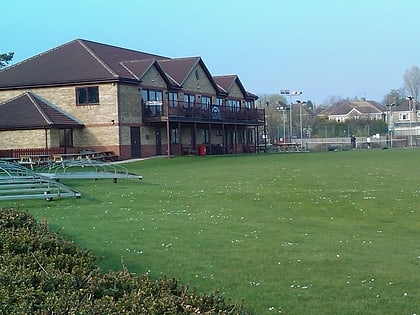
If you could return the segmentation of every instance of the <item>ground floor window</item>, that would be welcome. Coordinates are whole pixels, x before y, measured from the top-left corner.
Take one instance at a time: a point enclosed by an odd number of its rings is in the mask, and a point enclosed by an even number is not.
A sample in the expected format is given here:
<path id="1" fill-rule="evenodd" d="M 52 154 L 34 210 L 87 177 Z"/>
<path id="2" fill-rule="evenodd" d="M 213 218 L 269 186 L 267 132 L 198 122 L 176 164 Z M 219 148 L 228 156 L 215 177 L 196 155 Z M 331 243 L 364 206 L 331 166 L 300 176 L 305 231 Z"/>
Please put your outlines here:
<path id="1" fill-rule="evenodd" d="M 172 128 L 171 131 L 171 143 L 174 144 L 179 144 L 179 132 L 178 128 Z"/>
<path id="2" fill-rule="evenodd" d="M 73 147 L 73 130 L 71 129 L 60 129 L 59 132 L 59 141 L 60 147 Z"/>
<path id="3" fill-rule="evenodd" d="M 238 129 L 237 134 L 238 143 L 244 143 L 244 130 L 239 130 Z"/>
<path id="4" fill-rule="evenodd" d="M 247 132 L 247 137 L 248 143 L 254 143 L 254 135 L 253 130 L 248 129 Z"/>
<path id="5" fill-rule="evenodd" d="M 207 144 L 210 142 L 210 134 L 208 129 L 202 129 L 202 143 Z"/>

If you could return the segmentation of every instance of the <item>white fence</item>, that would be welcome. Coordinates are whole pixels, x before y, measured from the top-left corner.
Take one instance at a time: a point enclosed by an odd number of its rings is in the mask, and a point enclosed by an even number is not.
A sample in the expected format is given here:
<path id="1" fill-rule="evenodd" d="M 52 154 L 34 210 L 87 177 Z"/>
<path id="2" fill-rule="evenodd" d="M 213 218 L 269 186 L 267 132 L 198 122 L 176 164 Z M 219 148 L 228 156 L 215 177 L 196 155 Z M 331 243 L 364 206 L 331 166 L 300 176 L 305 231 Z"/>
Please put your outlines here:
<path id="1" fill-rule="evenodd" d="M 341 138 L 322 138 L 302 139 L 302 146 L 305 150 L 309 151 L 320 150 L 332 151 L 339 150 L 348 150 L 352 149 L 350 138 Z M 408 146 L 409 139 L 405 138 L 401 138 L 389 139 L 385 136 L 381 137 L 360 137 L 356 138 L 356 149 L 383 148 L 399 148 Z M 296 143 L 300 143 L 300 139 L 298 139 Z M 420 138 L 419 140 L 419 147 L 420 145 Z"/>

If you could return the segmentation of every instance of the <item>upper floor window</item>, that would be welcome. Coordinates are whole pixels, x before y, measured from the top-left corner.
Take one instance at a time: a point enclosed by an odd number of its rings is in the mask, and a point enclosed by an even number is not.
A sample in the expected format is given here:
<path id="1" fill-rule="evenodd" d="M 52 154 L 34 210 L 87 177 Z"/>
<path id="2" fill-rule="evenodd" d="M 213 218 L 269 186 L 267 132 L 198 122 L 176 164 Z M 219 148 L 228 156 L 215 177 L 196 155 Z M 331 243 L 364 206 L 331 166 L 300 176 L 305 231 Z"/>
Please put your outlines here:
<path id="1" fill-rule="evenodd" d="M 159 116 L 163 115 L 163 92 L 160 90 L 151 90 L 143 89 L 142 92 L 142 99 L 144 108 L 146 115 L 150 117 Z"/>
<path id="2" fill-rule="evenodd" d="M 209 108 L 211 104 L 211 97 L 205 96 L 201 96 L 201 106 L 203 110 L 207 111 Z"/>
<path id="3" fill-rule="evenodd" d="M 195 103 L 195 95 L 185 94 L 184 95 L 184 108 L 193 108 Z"/>
<path id="4" fill-rule="evenodd" d="M 227 106 L 230 111 L 234 111 L 236 112 L 240 110 L 240 102 L 239 100 L 235 100 L 229 99 L 227 103 Z"/>
<path id="5" fill-rule="evenodd" d="M 76 88 L 76 104 L 79 105 L 84 105 L 99 104 L 99 87 L 97 86 L 92 86 L 90 87 L 80 87 Z"/>
<path id="6" fill-rule="evenodd" d="M 156 104 L 162 105 L 163 93 L 161 90 L 150 90 L 144 89 L 143 88 L 142 93 L 143 102 L 148 103 L 154 105 L 158 105 Z"/>
<path id="7" fill-rule="evenodd" d="M 253 105 L 252 101 L 247 100 L 246 102 L 245 100 L 245 108 L 250 109 L 254 108 L 253 107 Z"/>
<path id="8" fill-rule="evenodd" d="M 220 105 L 219 106 L 223 105 L 223 98 L 218 97 L 216 100 L 216 105 Z"/>
<path id="9" fill-rule="evenodd" d="M 178 105 L 178 93 L 174 92 L 169 92 L 168 95 L 168 99 L 169 107 L 177 107 Z"/>
<path id="10" fill-rule="evenodd" d="M 399 116 L 399 120 L 410 120 L 410 116 L 409 113 L 400 113 Z"/>

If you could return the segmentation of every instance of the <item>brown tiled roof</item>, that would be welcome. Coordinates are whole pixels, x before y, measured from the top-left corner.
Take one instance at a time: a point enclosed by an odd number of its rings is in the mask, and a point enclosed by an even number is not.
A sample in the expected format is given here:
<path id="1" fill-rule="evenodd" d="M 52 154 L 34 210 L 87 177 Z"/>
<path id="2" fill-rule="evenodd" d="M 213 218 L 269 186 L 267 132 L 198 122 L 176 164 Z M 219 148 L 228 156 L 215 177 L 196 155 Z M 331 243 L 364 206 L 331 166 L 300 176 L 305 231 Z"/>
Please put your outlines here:
<path id="1" fill-rule="evenodd" d="M 327 115 L 347 115 L 353 110 L 354 110 L 362 114 L 366 114 L 381 113 L 387 109 L 385 107 L 375 102 L 362 100 L 363 101 L 345 101 L 339 102 L 331 106 L 325 110 L 322 114 Z"/>
<path id="2" fill-rule="evenodd" d="M 187 57 L 185 58 L 179 58 L 163 60 L 158 60 L 159 65 L 161 66 L 167 76 L 171 79 L 175 81 L 177 85 L 181 87 L 185 82 L 193 71 L 195 67 L 199 64 L 203 70 L 213 86 L 217 93 L 219 89 L 211 74 L 202 60 L 201 57 Z"/>
<path id="3" fill-rule="evenodd" d="M 225 76 L 213 77 L 200 57 L 175 58 L 173 59 L 166 57 L 81 39 L 76 39 L 4 69 L 0 70 L 0 90 L 15 88 L 29 88 L 37 86 L 50 86 L 117 81 L 139 83 L 142 77 L 151 66 L 155 65 L 171 88 L 181 88 L 194 69 L 196 65 L 200 65 L 216 91 L 220 94 L 225 94 L 236 79 L 243 92 L 244 96 L 257 99 L 256 95 L 246 92 L 237 76 Z M 222 82 L 217 85 L 215 78 Z M 223 83 L 227 79 L 227 84 Z"/>
<path id="4" fill-rule="evenodd" d="M 402 101 L 397 104 L 397 105 L 392 107 L 392 111 L 396 112 L 409 111 L 413 108 L 418 109 L 420 109 L 420 105 L 418 101 L 413 100 L 411 104 L 410 103 L 408 100 L 402 100 Z M 388 111 L 388 108 L 387 109 Z"/>
<path id="5" fill-rule="evenodd" d="M 172 78 L 180 85 L 182 85 L 188 77 L 191 72 L 195 66 L 199 63 L 201 57 L 191 57 L 189 58 L 180 58 L 167 60 L 163 60 L 159 61 L 159 63 L 165 72 Z"/>
<path id="6" fill-rule="evenodd" d="M 161 75 L 166 82 L 168 84 L 172 86 L 179 86 L 172 78 L 168 77 L 156 59 L 144 59 L 142 60 L 135 60 L 121 61 L 121 65 L 127 69 L 137 80 L 141 81 L 143 77 L 151 67 L 155 66 L 157 70 Z"/>
<path id="7" fill-rule="evenodd" d="M 7 68 L 0 70 L 0 89 L 5 89 L 15 87 L 24 87 L 52 85 L 61 85 L 71 83 L 79 83 L 96 81 L 125 80 L 132 80 L 136 81 L 136 79 L 121 63 L 121 61 L 130 60 L 138 60 L 155 58 L 158 59 L 166 59 L 164 57 L 89 41 L 80 39 L 77 39 L 40 54 Z"/>
<path id="8" fill-rule="evenodd" d="M 220 76 L 215 76 L 213 77 L 215 81 L 223 90 L 227 92 L 230 90 L 236 79 L 236 75 L 222 75 Z"/>
<path id="9" fill-rule="evenodd" d="M 30 92 L 26 92 L 0 105 L 0 130 L 40 129 L 63 128 L 80 128 L 84 125 L 76 120 L 52 105 L 43 100 L 38 96 Z"/>
<path id="10" fill-rule="evenodd" d="M 254 94 L 250 93 L 251 92 L 246 91 L 242 83 L 237 75 L 222 75 L 218 76 L 213 77 L 218 86 L 228 93 L 230 93 L 230 91 L 235 82 L 239 87 L 245 97 L 253 98 L 257 99 Z"/>

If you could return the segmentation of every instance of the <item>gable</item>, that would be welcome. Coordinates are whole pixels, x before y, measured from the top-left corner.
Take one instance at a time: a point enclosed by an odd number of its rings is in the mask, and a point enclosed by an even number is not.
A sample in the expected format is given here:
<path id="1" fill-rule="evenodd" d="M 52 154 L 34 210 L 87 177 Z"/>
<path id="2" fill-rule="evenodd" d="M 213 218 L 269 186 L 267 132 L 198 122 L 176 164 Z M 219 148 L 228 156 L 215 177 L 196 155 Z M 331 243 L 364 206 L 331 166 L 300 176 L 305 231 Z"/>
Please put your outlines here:
<path id="1" fill-rule="evenodd" d="M 167 75 L 169 75 L 173 79 L 180 85 L 183 85 L 188 76 L 192 70 L 199 61 L 199 57 L 195 57 L 191 58 L 182 58 L 166 60 L 159 60 L 159 64 Z"/>
<path id="2" fill-rule="evenodd" d="M 243 98 L 246 96 L 243 93 L 241 88 L 235 80 L 230 89 L 229 93 L 229 97 L 238 98 Z"/>
<path id="3" fill-rule="evenodd" d="M 154 65 L 149 68 L 148 69 L 141 78 L 141 84 L 144 86 L 152 86 L 157 87 L 166 88 L 167 84 L 166 76 L 162 76 L 162 75 L 158 70 L 155 65 Z"/>
<path id="4" fill-rule="evenodd" d="M 213 83 L 212 78 L 208 76 L 206 71 L 200 63 L 197 63 L 192 69 L 184 81 L 183 85 L 183 89 L 187 91 L 192 91 L 198 94 L 216 94 L 216 90 Z"/>
<path id="5" fill-rule="evenodd" d="M 244 97 L 257 98 L 250 93 L 246 91 L 242 84 L 237 75 L 224 75 L 222 76 L 215 76 L 214 79 L 215 81 L 224 92 L 228 93 L 229 96 L 233 98 L 239 98 Z"/>

